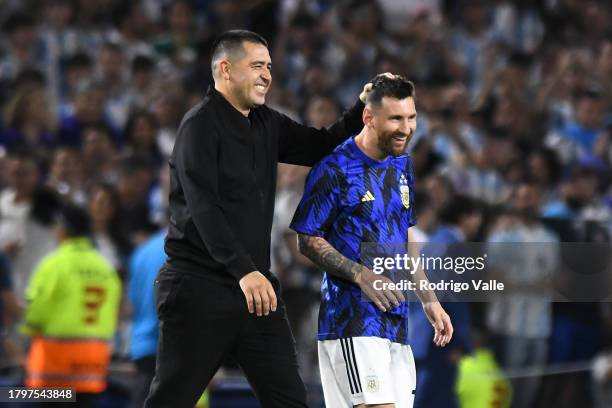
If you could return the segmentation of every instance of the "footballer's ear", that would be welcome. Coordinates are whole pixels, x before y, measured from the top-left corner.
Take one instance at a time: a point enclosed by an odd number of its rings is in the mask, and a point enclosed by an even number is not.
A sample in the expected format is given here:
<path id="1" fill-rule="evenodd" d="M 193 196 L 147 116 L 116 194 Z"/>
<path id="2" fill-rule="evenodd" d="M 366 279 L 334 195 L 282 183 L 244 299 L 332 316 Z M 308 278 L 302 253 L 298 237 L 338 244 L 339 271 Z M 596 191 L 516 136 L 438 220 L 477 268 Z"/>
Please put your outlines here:
<path id="1" fill-rule="evenodd" d="M 363 110 L 362 114 L 362 118 L 363 122 L 366 127 L 371 128 L 373 127 L 373 123 L 374 113 L 370 104 L 368 104 Z"/>
<path id="2" fill-rule="evenodd" d="M 231 64 L 229 60 L 224 58 L 224 59 L 219 60 L 218 64 L 219 68 L 219 73 L 222 78 L 226 80 L 230 80 L 230 68 Z"/>

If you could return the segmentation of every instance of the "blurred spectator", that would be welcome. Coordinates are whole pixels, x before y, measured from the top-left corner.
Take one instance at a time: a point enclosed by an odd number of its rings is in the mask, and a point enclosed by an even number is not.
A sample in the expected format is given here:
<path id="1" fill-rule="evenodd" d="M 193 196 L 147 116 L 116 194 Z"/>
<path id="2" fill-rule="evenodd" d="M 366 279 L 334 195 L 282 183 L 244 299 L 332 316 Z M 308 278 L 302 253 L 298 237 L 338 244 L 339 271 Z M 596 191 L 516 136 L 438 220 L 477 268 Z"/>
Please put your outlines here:
<path id="1" fill-rule="evenodd" d="M 513 141 L 518 145 L 533 142 L 531 135 L 532 123 L 530 119 L 531 114 L 528 109 L 527 105 L 516 96 L 509 95 L 507 90 L 503 90 L 504 94 L 495 100 L 493 111 L 491 124 L 496 136 L 502 136 Z"/>
<path id="2" fill-rule="evenodd" d="M 80 146 L 84 138 L 83 131 L 86 125 L 104 125 L 113 132 L 113 141 L 119 142 L 119 139 L 111 121 L 108 118 L 105 109 L 107 98 L 107 91 L 103 84 L 99 83 L 90 83 L 86 84 L 82 84 L 75 97 L 73 106 L 65 111 L 60 119 L 60 128 L 58 134 L 60 143 L 76 147 Z"/>
<path id="3" fill-rule="evenodd" d="M 71 25 L 75 16 L 74 0 L 48 0 L 44 2 L 44 22 L 40 34 L 45 53 L 48 55 L 48 63 L 45 68 L 47 76 L 50 80 L 50 92 L 55 101 L 61 95 L 62 65 L 63 60 L 77 51 L 79 43 L 79 39 L 77 31 L 73 25 Z"/>
<path id="4" fill-rule="evenodd" d="M 549 116 L 548 125 L 550 131 L 561 129 L 574 118 L 574 112 L 573 99 L 581 90 L 586 88 L 588 84 L 588 62 L 584 56 L 574 50 L 566 49 L 559 49 L 543 62 L 543 76 L 544 84 L 539 88 L 538 103 L 538 110 L 546 112 Z"/>
<path id="5" fill-rule="evenodd" d="M 419 83 L 430 81 L 434 82 L 438 81 L 455 80 L 461 79 L 464 73 L 464 69 L 458 62 L 446 38 L 447 32 L 439 26 L 440 22 L 434 13 L 428 12 L 424 6 L 423 9 L 412 16 L 406 25 L 404 33 L 394 41 L 383 43 L 383 50 L 399 58 L 402 64 L 400 71 L 405 70 L 408 77 L 413 79 Z"/>
<path id="6" fill-rule="evenodd" d="M 7 187 L 0 192 L 0 250 L 7 254 L 11 259 L 13 280 L 15 291 L 18 297 L 22 300 L 25 286 L 34 267 L 42 257 L 55 247 L 55 238 L 51 227 L 57 200 L 52 193 L 41 187 L 39 165 L 31 154 L 23 152 L 17 152 L 10 155 L 6 167 Z"/>
<path id="7" fill-rule="evenodd" d="M 89 194 L 89 200 L 87 205 L 91 219 L 92 239 L 97 249 L 104 258 L 118 271 L 122 271 L 122 257 L 127 250 L 128 244 L 122 235 L 119 216 L 118 217 L 119 205 L 119 198 L 115 189 L 112 185 L 105 183 L 99 183 L 91 187 Z"/>
<path id="8" fill-rule="evenodd" d="M 151 382 L 155 373 L 155 366 L 158 337 L 158 323 L 154 293 L 154 282 L 159 271 L 166 259 L 164 248 L 164 241 L 166 234 L 165 228 L 153 236 L 136 249 L 130 260 L 129 275 L 129 301 L 132 307 L 132 326 L 130 344 L 130 357 L 135 363 L 137 374 L 131 403 L 134 408 L 142 406 L 148 394 Z"/>
<path id="9" fill-rule="evenodd" d="M 301 82 L 293 80 L 296 77 L 303 77 L 310 61 L 319 56 L 319 52 L 325 52 L 321 48 L 322 45 L 320 37 L 316 31 L 317 27 L 317 19 L 313 16 L 304 12 L 298 12 L 287 23 L 283 25 L 278 35 L 273 52 L 274 61 L 281 61 L 283 64 L 275 75 L 275 81 L 279 83 L 293 95 L 297 95 L 300 90 Z"/>
<path id="10" fill-rule="evenodd" d="M 83 89 L 93 76 L 94 72 L 94 67 L 92 59 L 89 55 L 83 52 L 78 52 L 64 59 L 64 73 L 62 86 L 60 96 L 60 116 L 66 115 L 71 113 L 72 105 L 77 94 Z"/>
<path id="11" fill-rule="evenodd" d="M 470 355 L 463 356 L 459 362 L 458 367 L 457 392 L 461 408 L 509 408 L 512 400 L 512 387 L 496 361 L 493 353 L 487 346 L 484 332 L 476 331 L 471 335 L 474 346 L 474 352 Z"/>
<path id="12" fill-rule="evenodd" d="M 24 87 L 15 93 L 13 97 L 5 106 L 3 122 L 6 129 L 0 133 L 0 144 L 9 150 L 14 148 L 27 149 L 42 160 L 50 159 L 51 150 L 57 143 L 55 133 L 57 123 L 44 88 L 34 87 Z"/>
<path id="13" fill-rule="evenodd" d="M 504 369 L 542 369 L 547 361 L 548 353 L 548 341 L 552 328 L 552 297 L 548 290 L 554 274 L 560 265 L 560 250 L 558 237 L 544 226 L 538 220 L 542 194 L 535 183 L 524 182 L 517 189 L 513 198 L 511 220 L 500 228 L 494 229 L 488 239 L 487 250 L 489 265 L 506 285 L 508 293 L 504 299 L 494 299 L 488 306 L 488 326 L 492 334 L 496 336 L 494 346 L 499 360 Z M 512 380 L 514 390 L 521 390 L 514 395 L 512 407 L 532 407 L 539 383 L 538 377 L 522 377 Z"/>
<path id="14" fill-rule="evenodd" d="M 55 191 L 59 195 L 81 206 L 86 204 L 87 198 L 83 188 L 83 165 L 78 150 L 68 147 L 60 147 L 55 150 L 51 163 L 46 185 Z"/>
<path id="15" fill-rule="evenodd" d="M 99 56 L 98 78 L 106 93 L 106 103 L 104 109 L 108 116 L 112 129 L 119 129 L 123 127 L 127 119 L 130 102 L 128 96 L 125 92 L 127 81 L 127 67 L 125 60 L 124 52 L 120 45 L 111 42 L 107 42 L 102 46 Z"/>
<path id="16" fill-rule="evenodd" d="M 74 26 L 75 10 L 75 0 L 46 0 L 44 3 L 44 27 L 41 34 L 48 53 L 52 55 L 53 61 L 57 62 L 61 58 L 73 54 L 78 49 L 78 36 Z"/>
<path id="17" fill-rule="evenodd" d="M 153 114 L 148 111 L 142 110 L 134 110 L 127 122 L 124 132 L 124 137 L 126 145 L 126 151 L 128 155 L 138 154 L 153 159 L 155 165 L 160 165 L 162 162 L 162 157 L 156 139 L 159 129 L 157 118 Z"/>
<path id="18" fill-rule="evenodd" d="M 610 209 L 604 205 L 599 192 L 600 180 L 596 171 L 585 167 L 574 169 L 573 173 L 568 180 L 564 181 L 561 185 L 560 192 L 560 197 L 556 200 L 549 203 L 542 211 L 543 217 L 550 218 L 572 220 L 596 220 L 601 221 L 610 220 Z"/>
<path id="19" fill-rule="evenodd" d="M 433 175 L 428 177 L 422 182 L 426 190 L 430 195 L 431 203 L 434 208 L 439 210 L 449 205 L 453 198 L 454 190 L 452 185 L 446 177 L 438 175 Z"/>
<path id="20" fill-rule="evenodd" d="M 9 366 L 12 362 L 6 357 L 10 352 L 10 344 L 5 344 L 7 332 L 22 314 L 23 310 L 23 306 L 18 299 L 12 288 L 11 270 L 10 261 L 7 256 L 0 252 L 0 364 L 4 367 Z"/>
<path id="21" fill-rule="evenodd" d="M 434 152 L 430 140 L 424 137 L 418 139 L 416 134 L 411 140 L 417 140 L 412 147 L 409 141 L 408 151 L 412 157 L 415 173 L 419 179 L 423 179 L 428 175 L 432 174 L 437 167 L 441 164 L 441 157 Z"/>
<path id="22" fill-rule="evenodd" d="M 529 0 L 512 1 L 503 1 L 494 8 L 493 19 L 492 23 L 495 36 L 497 40 L 510 49 L 529 54 L 535 54 L 538 50 L 544 35 L 544 26 L 534 2 Z"/>
<path id="23" fill-rule="evenodd" d="M 116 160 L 117 149 L 112 138 L 111 132 L 106 126 L 99 124 L 92 124 L 83 126 L 82 137 L 82 143 L 80 151 L 83 162 L 83 169 L 86 180 L 93 182 L 100 181 L 109 182 L 113 182 L 117 181 Z"/>
<path id="24" fill-rule="evenodd" d="M 410 329 L 410 341 L 417 369 L 417 385 L 414 408 L 451 408 L 459 406 L 455 386 L 457 378 L 459 360 L 463 354 L 472 353 L 471 332 L 471 321 L 469 304 L 460 302 L 445 302 L 441 299 L 442 306 L 451 318 L 454 330 L 451 342 L 446 347 L 436 347 L 433 343 L 434 329 L 418 303 L 411 303 L 410 314 L 412 321 Z M 443 257 L 451 254 L 453 245 L 472 240 L 481 226 L 482 216 L 477 203 L 467 197 L 455 196 L 444 208 L 441 213 L 439 226 L 431 235 L 427 244 L 422 250 L 426 257 Z M 430 281 L 436 281 L 445 272 L 438 270 L 425 270 Z"/>
<path id="25" fill-rule="evenodd" d="M 581 34 L 583 37 L 583 42 L 586 47 L 591 50 L 595 50 L 597 46 L 605 37 L 605 35 L 609 33 L 610 21 L 611 17 L 609 4 L 603 3 L 593 0 L 589 0 L 580 4 L 579 9 L 580 11 L 578 15 L 580 19 L 581 27 L 583 30 Z"/>
<path id="26" fill-rule="evenodd" d="M 437 0 L 378 0 L 383 13 L 385 26 L 390 33 L 399 35 L 408 28 L 406 22 L 418 15 L 431 15 L 433 19 L 438 20 L 441 18 L 441 8 L 443 1 Z"/>
<path id="27" fill-rule="evenodd" d="M 170 166 L 166 165 L 161 165 L 163 166 L 159 169 L 158 182 L 151 190 L 148 197 L 149 211 L 149 220 L 155 225 L 161 228 L 167 226 L 168 220 L 169 202 L 168 204 L 169 196 L 170 174 Z"/>
<path id="28" fill-rule="evenodd" d="M 416 243 L 419 243 L 421 247 L 428 242 L 429 236 L 433 231 L 435 227 L 436 217 L 437 216 L 436 211 L 431 204 L 431 200 L 426 192 L 417 190 L 415 194 L 415 203 L 414 203 L 416 214 L 417 224 L 411 228 Z"/>
<path id="29" fill-rule="evenodd" d="M 147 397 L 151 382 L 154 376 L 158 336 L 158 320 L 154 289 L 154 282 L 166 258 L 164 250 L 164 240 L 167 232 L 168 216 L 168 205 L 170 186 L 170 174 L 169 166 L 164 166 L 161 170 L 159 188 L 160 192 L 158 222 L 162 229 L 136 248 L 131 256 L 129 263 L 129 282 L 128 295 L 132 310 L 130 344 L 130 358 L 134 361 L 137 372 L 136 385 L 133 390 L 132 406 L 140 408 Z"/>
<path id="30" fill-rule="evenodd" d="M 173 150 L 176 132 L 182 116 L 187 109 L 185 91 L 180 83 L 176 82 L 165 82 L 159 84 L 151 103 L 152 110 L 156 117 L 160 127 L 157 136 L 157 142 L 160 150 L 164 158 L 169 158 Z"/>
<path id="31" fill-rule="evenodd" d="M 130 87 L 128 93 L 128 98 L 131 106 L 140 109 L 144 109 L 153 90 L 152 88 L 152 84 L 155 79 L 155 63 L 152 58 L 142 55 L 138 55 L 133 58 L 131 65 L 131 75 L 129 83 Z"/>
<path id="32" fill-rule="evenodd" d="M 43 68 L 43 64 L 48 62 L 45 55 L 36 31 L 36 21 L 27 13 L 18 11 L 11 14 L 4 20 L 2 28 L 6 41 L 6 48 L 4 56 L 0 58 L 0 81 L 9 81 L 15 78 L 20 70 L 27 68 Z"/>
<path id="33" fill-rule="evenodd" d="M 314 380 L 313 376 L 316 372 L 317 350 L 313 335 L 316 331 L 318 318 L 319 291 L 322 276 L 312 262 L 301 254 L 298 249 L 296 233 L 288 228 L 290 222 L 301 199 L 308 168 L 299 166 L 280 164 L 279 168 L 276 198 L 271 239 L 271 248 L 273 263 L 272 270 L 276 271 L 283 288 L 288 318 L 294 333 L 301 376 L 307 382 Z"/>
<path id="34" fill-rule="evenodd" d="M 339 23 L 338 30 L 334 35 L 335 46 L 342 56 L 342 70 L 336 84 L 336 95 L 344 106 L 349 106 L 357 95 L 356 89 L 375 75 L 373 68 L 378 53 L 381 29 L 383 24 L 381 11 L 376 1 L 351 0 L 338 10 Z"/>
<path id="35" fill-rule="evenodd" d="M 527 167 L 527 171 L 532 180 L 538 187 L 542 196 L 542 207 L 546 207 L 551 202 L 557 198 L 558 193 L 557 188 L 560 177 L 561 168 L 557 157 L 553 151 L 545 148 L 539 148 L 531 151 L 528 156 L 526 161 Z"/>
<path id="36" fill-rule="evenodd" d="M 579 286 L 575 282 L 582 280 L 582 274 L 596 274 L 599 270 L 599 260 L 603 259 L 596 244 L 609 243 L 610 237 L 605 224 L 601 220 L 610 220 L 610 215 L 605 215 L 597 194 L 598 180 L 597 173 L 589 169 L 576 168 L 569 180 L 561 186 L 563 200 L 550 205 L 548 215 L 543 220 L 566 242 L 576 242 L 576 245 L 565 244 L 561 255 L 563 268 L 556 272 L 564 274 L 557 280 L 563 285 L 558 289 L 562 293 L 570 293 Z M 554 304 L 552 333 L 549 339 L 549 364 L 559 364 L 586 363 L 590 365 L 591 361 L 601 349 L 603 343 L 604 321 L 604 304 L 594 302 L 598 296 L 592 293 L 581 302 L 563 302 Z M 565 408 L 581 404 L 592 406 L 594 397 L 589 371 L 573 371 L 545 378 L 538 400 L 541 405 L 553 405 Z M 589 221 L 590 217 L 597 215 L 599 222 Z M 597 286 L 608 287 L 606 281 Z M 609 251 L 604 251 L 605 257 L 609 258 Z M 609 259 L 605 259 L 604 265 L 609 265 Z"/>
<path id="37" fill-rule="evenodd" d="M 78 12 L 74 21 L 78 31 L 79 43 L 79 48 L 87 51 L 93 54 L 97 54 L 104 43 L 107 39 L 107 30 L 112 18 L 112 14 L 113 0 L 75 0 L 76 4 L 74 9 Z"/>
<path id="38" fill-rule="evenodd" d="M 124 159 L 119 165 L 119 176 L 117 182 L 117 190 L 119 201 L 118 213 L 119 223 L 121 227 L 121 233 L 126 242 L 126 247 L 121 249 L 127 254 L 131 252 L 133 248 L 141 244 L 153 233 L 158 229 L 151 221 L 149 217 L 148 201 L 148 195 L 152 182 L 151 161 L 145 156 L 135 155 Z"/>
<path id="39" fill-rule="evenodd" d="M 165 57 L 162 63 L 169 74 L 174 74 L 183 73 L 187 66 L 195 61 L 197 54 L 195 44 L 193 40 L 195 31 L 194 12 L 191 2 L 184 0 L 173 0 L 168 7 L 165 14 L 167 18 L 166 22 L 167 26 L 167 34 L 159 38 L 155 44 L 155 49 L 159 55 Z"/>
<path id="40" fill-rule="evenodd" d="M 508 178 L 512 175 L 509 167 L 514 154 L 512 150 L 512 144 L 505 140 L 492 139 L 488 139 L 484 144 L 483 148 L 472 161 L 463 157 L 459 163 L 459 167 L 449 167 L 447 170 L 448 176 L 452 181 L 457 191 L 475 198 L 478 198 L 490 204 L 499 204 L 508 198 L 509 192 Z M 506 180 L 501 175 L 501 168 L 506 170 Z M 503 161 L 495 160 L 503 155 Z"/>
<path id="41" fill-rule="evenodd" d="M 606 102 L 601 94 L 589 91 L 583 91 L 577 96 L 575 105 L 575 120 L 568 123 L 557 132 L 547 135 L 546 142 L 547 146 L 555 149 L 564 164 L 574 164 L 583 160 L 597 160 L 602 162 L 607 157 L 610 146 L 610 140 L 603 132 L 606 107 Z"/>
<path id="42" fill-rule="evenodd" d="M 116 327 L 121 290 L 119 278 L 110 264 L 103 259 L 93 247 L 88 237 L 90 233 L 89 219 L 86 213 L 78 207 L 63 205 L 58 219 L 56 233 L 60 245 L 58 249 L 42 259 L 29 282 L 26 296 L 28 303 L 25 314 L 23 332 L 33 337 L 26 367 L 26 386 L 32 388 L 57 387 L 71 387 L 77 392 L 76 407 L 91 407 L 95 396 L 105 390 L 111 352 L 108 340 L 112 337 Z"/>
<path id="43" fill-rule="evenodd" d="M 313 127 L 318 128 L 327 127 L 331 125 L 340 114 L 340 110 L 338 104 L 332 96 L 326 95 L 313 95 L 308 101 L 305 110 L 305 115 L 306 123 Z"/>
<path id="44" fill-rule="evenodd" d="M 604 88 L 607 95 L 608 99 L 612 96 L 612 35 L 609 35 L 600 45 L 596 61 L 596 69 L 597 79 Z"/>
<path id="45" fill-rule="evenodd" d="M 149 56 L 153 54 L 153 48 L 148 40 L 151 33 L 152 25 L 143 7 L 143 1 L 138 0 L 127 2 L 121 2 L 115 5 L 112 14 L 113 24 L 115 28 L 109 34 L 110 40 L 121 48 L 125 54 L 126 62 L 132 62 L 137 55 L 145 55 Z"/>
<path id="46" fill-rule="evenodd" d="M 443 107 L 437 118 L 439 122 L 435 124 L 431 123 L 432 141 L 435 152 L 439 154 L 445 161 L 455 166 L 461 166 L 465 160 L 470 160 L 473 155 L 478 153 L 482 148 L 482 136 L 478 130 L 472 126 L 469 120 L 469 113 L 468 109 L 469 105 L 465 89 L 462 85 L 454 84 L 443 89 L 441 95 L 441 103 Z"/>
<path id="47" fill-rule="evenodd" d="M 484 77 L 484 67 L 490 68 L 490 57 L 491 49 L 489 48 L 491 44 L 492 31 L 486 24 L 486 13 L 485 2 L 481 0 L 462 1 L 459 8 L 461 13 L 461 22 L 451 32 L 450 43 L 454 53 L 454 57 L 459 64 L 465 68 L 465 81 L 471 95 L 476 95 L 479 90 L 482 81 Z"/>
<path id="48" fill-rule="evenodd" d="M 15 78 L 10 87 L 13 92 L 18 92 L 23 89 L 36 88 L 47 88 L 47 79 L 44 73 L 40 70 L 35 68 L 29 67 L 25 67 L 18 72 Z"/>

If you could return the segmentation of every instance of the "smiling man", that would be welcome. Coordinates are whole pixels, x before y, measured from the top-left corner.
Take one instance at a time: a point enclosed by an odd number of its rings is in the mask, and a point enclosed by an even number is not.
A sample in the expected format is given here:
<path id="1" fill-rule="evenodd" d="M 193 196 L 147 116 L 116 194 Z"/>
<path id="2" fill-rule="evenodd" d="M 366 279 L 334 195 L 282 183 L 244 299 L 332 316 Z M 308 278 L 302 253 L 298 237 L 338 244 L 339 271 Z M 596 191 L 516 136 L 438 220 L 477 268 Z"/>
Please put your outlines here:
<path id="1" fill-rule="evenodd" d="M 212 62 L 214 89 L 210 89 L 202 102 L 187 113 L 181 123 L 171 159 L 170 224 L 165 246 L 167 260 L 156 280 L 158 316 L 160 320 L 160 332 L 156 372 L 145 407 L 192 407 L 223 361 L 230 356 L 241 366 L 263 407 L 289 408 L 306 406 L 305 388 L 298 374 L 294 343 L 279 290 L 278 280 L 270 274 L 270 237 L 275 194 L 277 162 L 311 166 L 361 127 L 361 114 L 369 85 L 365 86 L 358 102 L 328 129 L 315 129 L 304 126 L 265 106 L 265 98 L 272 81 L 270 57 L 266 41 L 256 33 L 240 30 L 222 33 L 213 47 Z"/>
<path id="2" fill-rule="evenodd" d="M 409 228 L 416 223 L 412 204 L 414 196 L 414 173 L 411 159 L 404 153 L 407 144 L 416 129 L 416 113 L 413 83 L 400 76 L 379 75 L 374 80 L 363 114 L 363 128 L 359 134 L 343 143 L 309 172 L 304 194 L 290 227 L 298 233 L 300 251 L 324 271 L 319 318 L 318 349 L 322 384 L 327 407 L 347 407 L 408 408 L 413 406 L 416 380 L 414 360 L 408 341 L 408 306 L 401 292 L 388 289 L 390 280 L 383 275 L 375 274 L 360 253 L 369 244 L 386 245 L 415 241 Z M 435 330 L 434 344 L 444 346 L 451 340 L 453 329 L 449 318 L 431 290 L 416 290 L 425 313 Z M 413 279 L 420 283 L 427 278 L 418 267 Z M 410 256 L 419 257 L 411 248 Z"/>

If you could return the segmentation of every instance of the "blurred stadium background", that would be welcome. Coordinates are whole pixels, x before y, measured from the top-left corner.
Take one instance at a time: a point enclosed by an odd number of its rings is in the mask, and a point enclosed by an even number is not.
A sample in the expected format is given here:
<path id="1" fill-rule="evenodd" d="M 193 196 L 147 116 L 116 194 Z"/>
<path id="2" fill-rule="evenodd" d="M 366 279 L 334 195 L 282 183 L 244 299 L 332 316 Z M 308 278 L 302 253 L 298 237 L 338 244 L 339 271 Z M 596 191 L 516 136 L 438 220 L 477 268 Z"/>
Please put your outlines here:
<path id="1" fill-rule="evenodd" d="M 147 266 L 135 261 L 134 253 L 148 243 L 145 255 L 160 251 L 160 242 L 149 240 L 166 225 L 166 164 L 181 116 L 200 99 L 210 83 L 209 52 L 215 35 L 230 28 L 247 28 L 262 34 L 270 43 L 274 81 L 266 103 L 307 124 L 318 127 L 330 125 L 343 109 L 355 101 L 363 85 L 378 72 L 400 73 L 414 81 L 417 90 L 418 127 L 409 147 L 417 173 L 419 229 L 425 238 L 436 227 L 438 212 L 459 193 L 477 199 L 483 208 L 483 222 L 476 240 L 487 241 L 509 227 L 521 211 L 531 211 L 563 242 L 608 242 L 612 231 L 612 6 L 605 0 L 250 0 L 0 0 L 0 246 L 2 265 L 0 384 L 21 385 L 28 342 L 17 330 L 24 308 L 24 289 L 35 265 L 55 246 L 52 210 L 59 197 L 81 205 L 92 216 L 96 246 L 121 275 L 125 294 L 115 337 L 107 391 L 99 398 L 97 406 L 129 407 L 135 370 L 130 351 L 134 315 L 129 294 L 132 274 L 146 274 Z M 541 305 L 541 324 L 529 331 L 522 322 L 537 312 L 517 310 L 493 320 L 488 303 L 471 304 L 472 332 L 479 347 L 494 350 L 502 370 L 496 379 L 514 384 L 516 396 L 529 389 L 531 402 L 513 403 L 522 407 L 612 407 L 612 317 L 608 302 L 584 303 Z M 297 343 L 301 367 L 313 406 L 321 406 L 315 339 L 320 273 L 298 254 L 292 232 L 286 229 L 299 199 L 307 168 L 280 165 L 272 244 L 273 270 L 283 282 L 285 299 Z M 244 380 L 229 361 L 209 388 L 208 400 L 212 407 L 257 407 Z M 500 343 L 538 351 L 516 359 L 503 352 Z M 481 406 L 464 395 L 462 407 Z"/>

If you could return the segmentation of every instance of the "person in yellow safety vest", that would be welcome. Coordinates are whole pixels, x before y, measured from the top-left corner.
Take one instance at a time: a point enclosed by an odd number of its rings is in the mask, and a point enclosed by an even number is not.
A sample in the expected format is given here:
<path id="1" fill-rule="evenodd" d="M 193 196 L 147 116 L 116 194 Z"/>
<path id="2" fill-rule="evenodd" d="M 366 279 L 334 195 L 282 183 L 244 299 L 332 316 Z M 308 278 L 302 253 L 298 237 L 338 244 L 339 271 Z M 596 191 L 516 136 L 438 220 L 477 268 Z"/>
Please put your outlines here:
<path id="1" fill-rule="evenodd" d="M 121 283 L 115 270 L 97 251 L 88 237 L 90 230 L 89 214 L 75 206 L 66 203 L 59 211 L 56 229 L 59 246 L 55 251 L 44 257 L 35 270 L 26 289 L 27 306 L 22 332 L 33 337 L 26 365 L 26 386 L 31 388 L 54 387 L 73 387 L 77 394 L 77 403 L 71 406 L 87 406 L 86 402 L 105 390 L 108 367 L 111 354 L 110 340 L 115 332 L 121 295 Z"/>
<path id="2" fill-rule="evenodd" d="M 474 352 L 461 358 L 458 367 L 458 375 L 456 384 L 456 388 L 461 408 L 509 408 L 512 400 L 512 388 L 510 383 L 497 363 L 492 351 L 484 346 L 484 340 L 483 335 L 476 330 L 473 334 Z"/>

